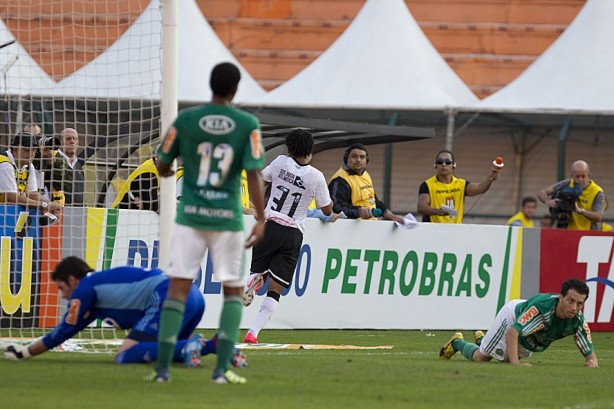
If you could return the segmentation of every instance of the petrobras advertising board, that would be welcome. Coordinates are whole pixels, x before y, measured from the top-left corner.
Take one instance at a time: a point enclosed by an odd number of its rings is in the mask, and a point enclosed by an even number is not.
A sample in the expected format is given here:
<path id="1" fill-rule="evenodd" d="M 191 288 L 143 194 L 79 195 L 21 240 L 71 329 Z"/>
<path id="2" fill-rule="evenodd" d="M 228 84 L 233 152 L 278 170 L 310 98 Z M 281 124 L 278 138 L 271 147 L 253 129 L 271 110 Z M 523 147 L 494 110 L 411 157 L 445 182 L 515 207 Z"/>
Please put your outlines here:
<path id="1" fill-rule="evenodd" d="M 400 229 L 387 221 L 369 221 L 339 220 L 333 224 L 309 219 L 293 282 L 282 298 L 267 328 L 333 328 L 418 329 L 487 328 L 499 308 L 514 294 L 519 294 L 522 233 L 522 229 L 493 226 L 475 226 L 423 224 L 411 230 Z M 217 328 L 222 301 L 220 283 L 216 282 L 210 263 L 204 266 L 200 284 L 206 299 L 206 312 L 201 325 L 207 328 Z M 267 291 L 266 285 L 259 292 L 252 305 L 244 310 L 242 327 L 247 328 L 252 322 Z M 250 255 L 248 251 L 246 274 L 249 269 Z"/>
<path id="2" fill-rule="evenodd" d="M 583 313 L 592 331 L 614 331 L 614 234 L 602 232 L 570 231 L 549 230 L 541 231 L 540 292 L 546 292 L 559 293 L 562 282 L 569 278 L 579 278 L 585 280 L 589 286 L 590 294 L 585 304 Z"/>

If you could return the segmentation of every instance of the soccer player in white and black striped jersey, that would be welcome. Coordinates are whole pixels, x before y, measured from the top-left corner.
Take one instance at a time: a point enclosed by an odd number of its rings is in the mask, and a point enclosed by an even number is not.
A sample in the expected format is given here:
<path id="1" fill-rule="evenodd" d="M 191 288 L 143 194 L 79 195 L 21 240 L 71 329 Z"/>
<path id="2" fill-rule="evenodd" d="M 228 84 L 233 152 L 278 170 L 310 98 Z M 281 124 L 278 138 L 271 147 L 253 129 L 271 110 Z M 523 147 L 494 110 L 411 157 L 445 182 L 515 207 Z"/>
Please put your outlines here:
<path id="1" fill-rule="evenodd" d="M 268 291 L 257 315 L 245 338 L 246 343 L 258 343 L 258 334 L 270 319 L 278 306 L 281 292 L 289 286 L 294 274 L 302 244 L 306 217 L 311 201 L 315 199 L 316 207 L 323 211 L 325 221 L 334 222 L 339 216 L 333 212 L 333 205 L 323 173 L 310 165 L 314 148 L 314 139 L 307 130 L 297 129 L 290 132 L 285 139 L 288 155 L 280 155 L 265 168 L 262 173 L 263 178 L 268 184 L 269 197 L 265 208 L 266 228 L 263 240 L 253 248 L 250 280 L 243 297 L 244 306 L 249 306 L 253 301 L 254 293 L 260 289 L 267 277 L 270 277 Z"/>

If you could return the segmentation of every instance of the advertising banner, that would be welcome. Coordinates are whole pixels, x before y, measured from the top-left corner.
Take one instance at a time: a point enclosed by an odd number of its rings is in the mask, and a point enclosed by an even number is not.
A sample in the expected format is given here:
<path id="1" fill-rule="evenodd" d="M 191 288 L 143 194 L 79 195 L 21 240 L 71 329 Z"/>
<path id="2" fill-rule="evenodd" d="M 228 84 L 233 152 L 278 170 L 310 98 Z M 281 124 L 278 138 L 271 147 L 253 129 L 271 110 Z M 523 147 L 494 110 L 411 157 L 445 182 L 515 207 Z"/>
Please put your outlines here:
<path id="1" fill-rule="evenodd" d="M 400 229 L 388 221 L 338 220 L 334 225 L 309 218 L 296 272 L 290 287 L 281 298 L 280 306 L 266 328 L 474 329 L 487 328 L 501 306 L 509 299 L 520 297 L 523 229 L 500 226 L 420 224 L 415 229 Z M 93 268 L 102 269 L 129 264 L 144 267 L 158 267 L 158 215 L 153 212 L 89 208 L 83 217 L 87 232 L 83 240 L 83 249 L 76 248 L 74 239 L 70 249 L 64 247 L 63 255 L 82 255 Z M 221 282 L 216 281 L 209 257 L 205 255 L 197 282 L 204 294 L 206 309 L 200 328 L 217 328 L 223 299 Z M 266 284 L 251 306 L 244 311 L 242 327 L 248 327 L 254 318 L 266 292 Z M 247 250 L 244 271 L 247 278 L 251 259 L 251 250 Z M 251 228 L 253 217 L 246 217 L 246 230 Z"/>
<path id="2" fill-rule="evenodd" d="M 423 224 L 413 230 L 403 230 L 386 221 L 368 221 L 340 220 L 333 224 L 326 224 L 316 220 L 309 220 L 294 280 L 267 327 L 272 328 L 309 328 L 448 329 L 456 328 L 471 329 L 487 328 L 498 310 L 512 296 L 512 286 L 519 292 L 522 229 L 494 226 L 475 226 Z M 222 299 L 220 284 L 215 281 L 210 266 L 205 266 L 201 283 L 205 296 L 207 308 L 202 325 L 207 328 L 217 328 Z M 266 291 L 265 285 L 252 305 L 244 311 L 242 326 L 247 328 L 255 316 Z M 248 252 L 246 271 L 250 268 Z"/>
<path id="3" fill-rule="evenodd" d="M 0 210 L 0 328 L 19 328 L 32 327 L 36 311 L 39 278 L 38 271 L 40 271 L 40 238 L 38 234 L 38 214 L 34 211 L 28 211 L 20 206 L 10 205 L 1 205 Z"/>
<path id="4" fill-rule="evenodd" d="M 584 306 L 584 314 L 592 331 L 614 331 L 614 251 L 614 234 L 602 232 L 578 231 L 565 231 L 550 229 L 541 231 L 540 292 L 546 292 L 559 293 L 562 282 L 569 278 L 579 278 L 587 281 L 590 291 L 590 295 Z"/>

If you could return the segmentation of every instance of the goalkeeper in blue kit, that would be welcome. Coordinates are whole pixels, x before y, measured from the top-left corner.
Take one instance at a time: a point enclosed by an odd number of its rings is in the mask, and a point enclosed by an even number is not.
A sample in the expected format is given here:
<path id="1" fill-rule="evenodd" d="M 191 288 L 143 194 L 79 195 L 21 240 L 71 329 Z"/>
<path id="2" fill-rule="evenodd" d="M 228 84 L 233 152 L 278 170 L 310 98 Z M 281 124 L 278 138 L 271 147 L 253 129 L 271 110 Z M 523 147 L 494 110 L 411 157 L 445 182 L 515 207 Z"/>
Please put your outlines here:
<path id="1" fill-rule="evenodd" d="M 94 321 L 98 319 L 119 329 L 132 329 L 116 353 L 115 362 L 121 364 L 153 362 L 157 357 L 157 340 L 161 308 L 166 296 L 169 280 L 159 269 L 146 269 L 132 266 L 118 267 L 107 270 L 96 272 L 81 258 L 70 256 L 59 262 L 50 276 L 57 285 L 62 297 L 68 300 L 67 311 L 59 324 L 49 333 L 29 345 L 10 345 L 4 349 L 4 357 L 8 360 L 23 360 L 41 354 L 61 344 L 74 336 Z M 192 285 L 186 303 L 182 326 L 174 352 L 174 361 L 184 361 L 188 367 L 199 366 L 200 356 L 217 352 L 217 339 L 204 340 L 200 334 L 191 335 L 200 321 L 205 309 L 204 297 L 196 286 Z M 245 366 L 245 359 L 239 350 L 235 350 L 235 354 L 232 363 L 236 366 Z"/>
<path id="2" fill-rule="evenodd" d="M 504 305 L 497 315 L 494 322 L 485 335 L 480 331 L 475 332 L 475 343 L 464 342 L 462 333 L 458 332 L 441 348 L 439 353 L 440 359 L 450 360 L 458 351 L 469 361 L 487 362 L 494 358 L 499 361 L 508 362 L 513 365 L 531 365 L 527 363 L 521 363 L 520 359 L 529 357 L 534 352 L 541 352 L 547 349 L 553 341 L 573 335 L 575 343 L 585 359 L 585 367 L 598 367 L 598 362 L 593 346 L 589 327 L 582 313 L 582 309 L 589 294 L 589 289 L 584 281 L 577 279 L 569 279 L 563 283 L 560 294 L 538 294 L 526 300 L 513 300 Z"/>

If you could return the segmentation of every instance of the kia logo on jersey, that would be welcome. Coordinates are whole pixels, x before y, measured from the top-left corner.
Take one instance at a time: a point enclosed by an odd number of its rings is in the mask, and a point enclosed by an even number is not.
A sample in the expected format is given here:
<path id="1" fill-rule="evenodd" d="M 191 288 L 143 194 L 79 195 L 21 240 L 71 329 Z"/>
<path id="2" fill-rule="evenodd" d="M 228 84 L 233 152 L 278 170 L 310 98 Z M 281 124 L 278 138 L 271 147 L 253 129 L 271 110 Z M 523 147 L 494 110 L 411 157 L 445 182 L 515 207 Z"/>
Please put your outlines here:
<path id="1" fill-rule="evenodd" d="M 215 135 L 225 135 L 231 133 L 236 127 L 235 122 L 230 118 L 223 115 L 206 115 L 200 119 L 199 123 L 199 127 L 206 132 Z"/>

